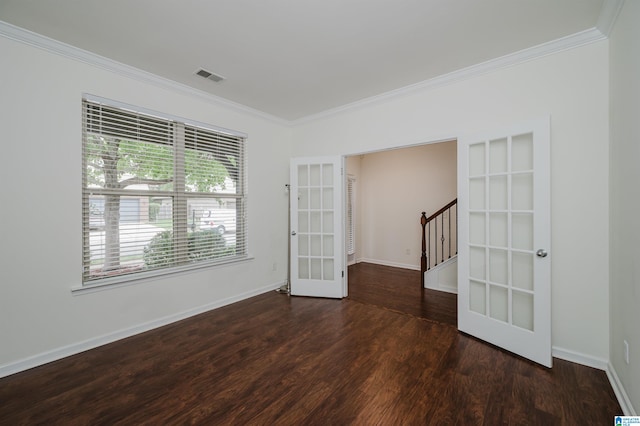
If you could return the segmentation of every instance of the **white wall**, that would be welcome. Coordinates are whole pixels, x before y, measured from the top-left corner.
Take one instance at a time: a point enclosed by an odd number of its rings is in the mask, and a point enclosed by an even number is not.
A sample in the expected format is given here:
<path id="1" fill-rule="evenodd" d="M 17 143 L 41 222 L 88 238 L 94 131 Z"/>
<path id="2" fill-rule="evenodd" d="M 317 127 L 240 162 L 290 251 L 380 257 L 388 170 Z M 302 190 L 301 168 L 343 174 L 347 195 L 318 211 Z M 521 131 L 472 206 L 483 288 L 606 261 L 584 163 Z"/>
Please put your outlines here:
<path id="1" fill-rule="evenodd" d="M 545 114 L 552 115 L 552 289 L 553 343 L 556 349 L 596 360 L 609 360 L 609 258 L 608 68 L 608 42 L 595 43 L 440 87 L 426 89 L 289 128 L 273 122 L 177 91 L 136 80 L 0 37 L 0 51 L 4 59 L 0 72 L 0 114 L 3 131 L 0 171 L 2 208 L 0 212 L 0 374 L 18 364 L 24 366 L 145 326 L 278 286 L 286 277 L 286 191 L 290 155 L 354 154 L 450 139 L 465 133 L 494 128 Z M 81 96 L 84 92 L 248 133 L 250 250 L 255 259 L 246 263 L 198 271 L 88 294 L 71 295 L 71 287 L 80 285 L 81 261 Z M 637 308 L 638 287 L 632 262 L 611 279 L 626 279 L 621 295 L 612 289 L 613 302 L 622 301 Z M 623 166 L 637 147 L 620 143 L 624 150 L 613 156 L 612 167 Z M 613 324 L 637 323 L 637 313 L 612 314 Z M 630 219 L 611 218 L 614 236 L 625 236 L 618 228 Z M 623 134 L 638 130 L 635 121 L 616 127 Z M 637 94 L 613 105 L 636 105 Z M 632 356 L 637 356 L 638 339 L 631 336 Z M 612 360 L 619 364 L 619 349 L 613 349 Z M 621 32 L 630 32 L 631 24 L 620 24 Z M 612 171 L 612 182 L 620 180 L 620 173 Z M 637 22 L 636 5 L 633 12 L 625 12 Z M 635 185 L 627 184 L 627 192 L 634 193 Z M 612 236 L 611 251 L 619 249 Z M 638 391 L 630 391 L 637 402 Z M 618 346 L 614 334 L 611 345 Z"/>
<path id="2" fill-rule="evenodd" d="M 548 56 L 444 86 L 419 91 L 300 124 L 294 128 L 293 155 L 321 155 L 354 154 L 438 140 L 449 140 L 468 132 L 487 130 L 548 114 L 552 116 L 551 168 L 552 182 L 552 246 L 549 251 L 552 262 L 552 340 L 556 354 L 585 358 L 606 365 L 609 355 L 608 296 L 609 240 L 608 92 L 608 42 L 602 41 Z"/>
<path id="3" fill-rule="evenodd" d="M 0 161 L 0 232 L 0 373 L 6 373 L 68 353 L 101 340 L 107 340 L 167 319 L 277 287 L 285 280 L 287 247 L 287 197 L 284 185 L 288 184 L 291 130 L 275 122 L 175 90 L 127 77 L 0 37 L 0 114 L 3 134 Z M 83 92 L 248 133 L 249 227 L 249 250 L 254 259 L 240 264 L 200 270 L 88 294 L 73 295 L 70 288 L 81 285 L 81 100 Z"/>
<path id="4" fill-rule="evenodd" d="M 611 179 L 610 184 L 611 195 L 610 302 L 611 321 L 610 360 L 621 382 L 636 413 L 640 408 L 640 226 L 638 219 L 640 200 L 638 185 L 640 181 L 640 27 L 640 1 L 626 1 L 616 23 L 610 38 L 611 141 L 610 160 Z M 624 361 L 624 339 L 629 343 L 630 364 Z"/>
<path id="5" fill-rule="evenodd" d="M 420 215 L 423 210 L 429 215 L 456 198 L 457 179 L 456 168 L 456 153 L 457 143 L 453 141 L 377 152 L 360 156 L 359 202 L 360 234 L 361 248 L 358 252 L 358 260 L 411 269 L 420 269 L 421 237 Z"/>

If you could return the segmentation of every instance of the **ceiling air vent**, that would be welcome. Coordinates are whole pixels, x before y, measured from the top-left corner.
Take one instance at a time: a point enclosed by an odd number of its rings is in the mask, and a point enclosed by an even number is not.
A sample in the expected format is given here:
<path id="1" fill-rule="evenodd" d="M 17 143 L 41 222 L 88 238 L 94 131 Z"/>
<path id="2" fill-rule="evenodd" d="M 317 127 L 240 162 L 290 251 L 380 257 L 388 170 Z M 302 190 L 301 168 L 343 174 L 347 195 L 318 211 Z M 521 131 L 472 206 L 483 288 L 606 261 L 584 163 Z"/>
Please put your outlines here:
<path id="1" fill-rule="evenodd" d="M 196 71 L 196 75 L 209 79 L 215 82 L 219 82 L 225 79 L 221 76 L 208 71 L 204 69 L 198 69 L 200 70 Z"/>

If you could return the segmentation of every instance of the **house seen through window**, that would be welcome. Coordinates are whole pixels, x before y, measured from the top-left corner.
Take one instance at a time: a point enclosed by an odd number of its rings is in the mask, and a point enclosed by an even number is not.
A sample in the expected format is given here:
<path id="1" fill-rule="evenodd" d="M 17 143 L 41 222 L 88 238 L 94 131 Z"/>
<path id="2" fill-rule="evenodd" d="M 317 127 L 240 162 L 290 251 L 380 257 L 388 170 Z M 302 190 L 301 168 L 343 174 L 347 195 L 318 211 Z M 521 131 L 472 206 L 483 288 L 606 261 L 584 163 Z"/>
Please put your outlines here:
<path id="1" fill-rule="evenodd" d="M 246 257 L 245 206 L 244 134 L 194 123 L 87 96 L 83 103 L 83 281 L 84 285 L 114 282 L 236 260 Z"/>

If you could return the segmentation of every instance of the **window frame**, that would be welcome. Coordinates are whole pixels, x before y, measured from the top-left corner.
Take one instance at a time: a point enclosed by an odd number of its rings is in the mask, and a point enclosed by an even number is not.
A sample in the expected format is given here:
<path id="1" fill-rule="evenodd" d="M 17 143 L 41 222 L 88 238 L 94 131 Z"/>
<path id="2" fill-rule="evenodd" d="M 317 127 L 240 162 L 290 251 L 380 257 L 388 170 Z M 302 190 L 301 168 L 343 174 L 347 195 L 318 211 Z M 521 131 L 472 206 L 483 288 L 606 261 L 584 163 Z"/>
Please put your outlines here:
<path id="1" fill-rule="evenodd" d="M 165 276 L 181 272 L 236 263 L 249 259 L 248 251 L 247 220 L 247 134 L 240 132 L 160 112 L 89 94 L 83 94 L 82 99 L 82 244 L 82 260 L 81 285 L 72 289 L 79 290 L 123 284 L 153 277 Z M 86 104 L 97 104 L 108 109 L 121 111 L 125 115 L 131 113 L 146 116 L 163 123 L 168 123 L 174 128 L 171 142 L 167 145 L 172 147 L 173 184 L 173 189 L 168 191 L 133 189 L 112 189 L 91 187 L 88 182 L 87 123 L 89 115 Z M 151 269 L 94 278 L 90 274 L 91 256 L 89 238 L 91 233 L 90 212 L 90 197 L 103 196 L 107 194 L 120 196 L 119 205 L 125 196 L 143 197 L 160 196 L 171 197 L 171 229 L 174 247 L 182 247 L 183 251 L 174 253 L 177 264 Z M 188 232 L 188 199 L 233 199 L 236 216 L 236 250 L 234 255 L 198 261 L 185 262 L 185 254 Z M 184 184 L 186 176 L 184 164 L 187 149 L 199 150 L 188 144 L 185 134 L 195 130 L 217 135 L 224 139 L 238 142 L 235 193 L 218 192 L 214 190 L 203 192 L 190 190 Z M 226 147 L 232 145 L 228 141 Z"/>

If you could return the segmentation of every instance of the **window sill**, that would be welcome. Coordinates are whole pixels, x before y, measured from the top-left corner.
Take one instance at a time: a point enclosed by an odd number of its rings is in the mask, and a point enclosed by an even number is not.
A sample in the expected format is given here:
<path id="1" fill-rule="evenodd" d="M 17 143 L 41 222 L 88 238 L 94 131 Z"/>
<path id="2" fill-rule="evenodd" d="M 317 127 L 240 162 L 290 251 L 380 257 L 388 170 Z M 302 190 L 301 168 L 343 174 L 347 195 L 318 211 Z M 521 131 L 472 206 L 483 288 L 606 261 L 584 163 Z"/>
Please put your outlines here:
<path id="1" fill-rule="evenodd" d="M 253 261 L 255 257 L 249 256 L 215 264 L 191 265 L 184 267 L 179 267 L 157 271 L 153 271 L 146 273 L 139 273 L 134 275 L 109 278 L 104 279 L 94 283 L 90 283 L 86 285 L 71 287 L 71 292 L 74 296 L 77 295 L 89 294 L 101 291 L 124 287 L 142 283 L 146 283 L 169 277 L 190 274 L 205 269 L 216 269 Z"/>

